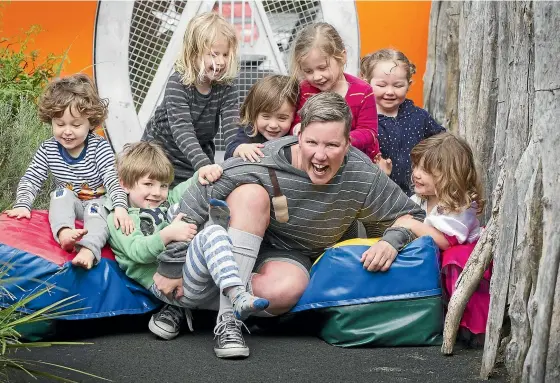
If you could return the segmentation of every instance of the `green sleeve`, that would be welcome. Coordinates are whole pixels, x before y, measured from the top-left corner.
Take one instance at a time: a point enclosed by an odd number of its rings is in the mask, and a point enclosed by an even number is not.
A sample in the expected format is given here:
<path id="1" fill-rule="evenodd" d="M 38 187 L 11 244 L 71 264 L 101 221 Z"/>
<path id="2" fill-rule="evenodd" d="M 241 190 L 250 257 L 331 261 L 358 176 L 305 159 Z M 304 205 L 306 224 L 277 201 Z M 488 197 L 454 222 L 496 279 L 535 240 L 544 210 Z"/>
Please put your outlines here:
<path id="1" fill-rule="evenodd" d="M 181 201 L 182 196 L 188 188 L 198 182 L 198 176 L 200 172 L 196 171 L 191 178 L 177 185 L 169 192 L 168 197 L 168 202 L 172 205 Z"/>
<path id="2" fill-rule="evenodd" d="M 125 235 L 119 228 L 118 230 L 114 225 L 112 212 L 107 219 L 109 231 L 109 243 L 114 253 L 118 256 L 140 264 L 146 264 L 157 263 L 157 257 L 165 248 L 165 246 L 159 232 L 145 237 L 140 230 L 140 218 L 136 215 L 130 215 L 134 222 L 135 230 L 129 235 Z"/>

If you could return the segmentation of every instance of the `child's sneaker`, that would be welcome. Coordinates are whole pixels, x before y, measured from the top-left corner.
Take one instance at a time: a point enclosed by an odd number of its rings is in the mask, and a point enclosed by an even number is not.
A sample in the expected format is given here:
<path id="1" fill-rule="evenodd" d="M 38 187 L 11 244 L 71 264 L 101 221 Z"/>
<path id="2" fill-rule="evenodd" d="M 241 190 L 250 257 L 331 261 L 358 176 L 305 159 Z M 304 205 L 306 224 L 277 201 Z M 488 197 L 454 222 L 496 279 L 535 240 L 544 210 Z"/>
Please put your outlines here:
<path id="1" fill-rule="evenodd" d="M 157 313 L 152 316 L 149 323 L 149 328 L 152 333 L 163 339 L 170 340 L 174 338 L 179 334 L 181 326 L 185 318 L 185 314 L 182 308 L 168 304 L 167 304 Z"/>
<path id="2" fill-rule="evenodd" d="M 232 312 L 225 312 L 219 319 L 219 321 L 214 329 L 215 338 L 216 340 L 214 348 L 214 351 L 217 357 L 222 358 L 245 358 L 249 356 L 249 349 L 246 344 L 243 337 L 242 332 L 243 323 L 235 318 Z"/>

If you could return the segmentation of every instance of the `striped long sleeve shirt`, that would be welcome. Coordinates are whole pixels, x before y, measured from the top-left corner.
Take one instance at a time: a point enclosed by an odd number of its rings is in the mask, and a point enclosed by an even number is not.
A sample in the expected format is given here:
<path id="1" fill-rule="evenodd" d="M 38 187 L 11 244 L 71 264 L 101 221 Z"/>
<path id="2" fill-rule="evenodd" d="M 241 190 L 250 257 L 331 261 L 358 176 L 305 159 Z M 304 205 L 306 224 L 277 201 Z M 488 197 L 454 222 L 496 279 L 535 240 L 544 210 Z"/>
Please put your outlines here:
<path id="1" fill-rule="evenodd" d="M 183 195 L 180 204 L 173 214 L 184 213 L 201 224 L 206 221 L 208 214 L 208 202 L 210 198 L 224 199 L 239 185 L 253 183 L 263 185 L 272 199 L 274 191 L 267 168 L 275 169 L 281 191 L 287 197 L 289 218 L 288 222 L 282 224 L 276 220 L 274 210 L 271 205 L 270 222 L 263 241 L 274 248 L 285 249 L 296 249 L 313 257 L 320 255 L 325 249 L 337 243 L 356 218 L 363 222 L 369 237 L 382 237 L 398 249 L 415 239 L 413 234 L 407 230 L 389 229 L 398 217 L 409 214 L 422 222 L 425 216 L 424 211 L 404 194 L 397 185 L 393 182 L 361 152 L 355 148 L 351 147 L 342 166 L 330 182 L 325 185 L 314 185 L 306 173 L 292 166 L 285 157 L 285 149 L 297 143 L 297 137 L 290 136 L 265 143 L 263 150 L 265 156 L 260 163 L 247 163 L 239 158 L 231 158 L 223 164 L 223 176 L 211 186 L 204 186 L 197 183 L 188 188 Z M 167 261 L 160 258 L 161 263 Z M 391 232 L 390 239 L 387 232 Z M 170 261 L 167 266 L 175 262 Z"/>
<path id="2" fill-rule="evenodd" d="M 214 163 L 215 148 L 214 139 L 221 124 L 226 147 L 236 134 L 239 119 L 238 92 L 234 85 L 214 84 L 209 95 L 203 95 L 198 92 L 195 86 L 185 86 L 181 81 L 179 72 L 174 72 L 170 77 L 166 86 L 164 97 L 147 126 L 142 139 L 159 141 L 162 145 L 175 170 L 174 186 L 192 177 L 195 171 L 206 165 Z"/>
<path id="3" fill-rule="evenodd" d="M 30 165 L 18 184 L 15 207 L 24 207 L 31 210 L 33 202 L 48 176 L 49 171 L 53 175 L 56 188 L 66 188 L 73 191 L 79 199 L 86 200 L 98 198 L 108 193 L 114 206 L 127 208 L 127 196 L 119 183 L 115 165 L 115 156 L 107 140 L 91 132 L 86 139 L 84 148 L 81 154 L 76 158 L 69 156 L 67 152 L 53 137 L 43 142 L 35 154 Z"/>

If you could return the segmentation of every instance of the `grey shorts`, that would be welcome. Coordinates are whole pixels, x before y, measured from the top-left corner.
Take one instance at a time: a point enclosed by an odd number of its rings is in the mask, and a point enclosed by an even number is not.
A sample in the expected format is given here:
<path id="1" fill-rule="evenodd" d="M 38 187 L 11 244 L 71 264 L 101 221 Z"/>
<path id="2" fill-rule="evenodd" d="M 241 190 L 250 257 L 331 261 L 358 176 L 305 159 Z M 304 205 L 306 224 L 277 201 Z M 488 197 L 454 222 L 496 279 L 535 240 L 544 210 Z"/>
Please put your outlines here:
<path id="1" fill-rule="evenodd" d="M 292 250 L 276 249 L 262 245 L 253 269 L 257 274 L 264 264 L 270 261 L 286 262 L 295 265 L 304 271 L 309 279 L 309 272 L 313 263 L 315 258 L 313 258 L 305 254 L 298 250 Z"/>

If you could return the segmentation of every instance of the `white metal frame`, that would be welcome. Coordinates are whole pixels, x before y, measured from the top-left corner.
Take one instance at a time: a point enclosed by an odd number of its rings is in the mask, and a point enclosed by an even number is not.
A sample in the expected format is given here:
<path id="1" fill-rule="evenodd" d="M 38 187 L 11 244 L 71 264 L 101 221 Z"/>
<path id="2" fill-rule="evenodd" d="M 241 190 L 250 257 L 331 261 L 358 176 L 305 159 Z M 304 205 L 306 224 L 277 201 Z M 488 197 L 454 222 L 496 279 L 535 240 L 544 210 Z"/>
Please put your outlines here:
<path id="1" fill-rule="evenodd" d="M 188 1 L 173 36 L 170 41 L 148 92 L 138 113 L 136 113 L 129 77 L 129 65 L 128 60 L 130 28 L 135 1 L 119 1 L 99 0 L 94 43 L 94 73 L 100 95 L 109 99 L 109 114 L 106 125 L 114 150 L 119 153 L 125 144 L 140 140 L 145 126 L 162 97 L 165 86 L 182 43 L 184 33 L 189 19 L 201 12 L 210 11 L 216 1 L 210 0 L 205 1 L 193 0 Z M 354 75 L 358 73 L 360 48 L 357 15 L 354 1 L 327 1 L 321 2 L 324 21 L 331 23 L 340 34 L 347 47 L 347 62 L 346 71 Z M 261 1 L 247 1 L 253 9 L 252 16 L 257 23 L 258 28 L 266 33 L 267 37 L 272 36 L 272 30 Z M 272 54 L 270 58 L 281 73 L 287 73 L 280 52 L 275 42 L 267 38 Z"/>

